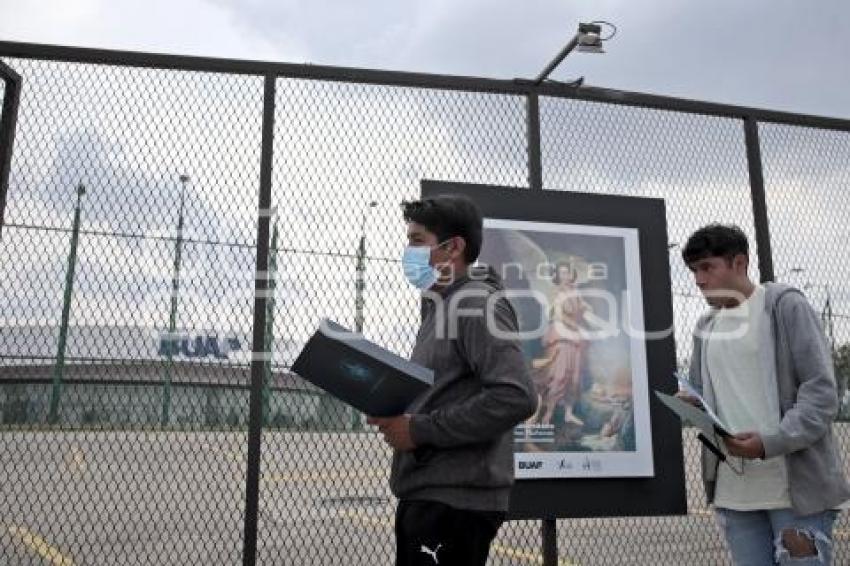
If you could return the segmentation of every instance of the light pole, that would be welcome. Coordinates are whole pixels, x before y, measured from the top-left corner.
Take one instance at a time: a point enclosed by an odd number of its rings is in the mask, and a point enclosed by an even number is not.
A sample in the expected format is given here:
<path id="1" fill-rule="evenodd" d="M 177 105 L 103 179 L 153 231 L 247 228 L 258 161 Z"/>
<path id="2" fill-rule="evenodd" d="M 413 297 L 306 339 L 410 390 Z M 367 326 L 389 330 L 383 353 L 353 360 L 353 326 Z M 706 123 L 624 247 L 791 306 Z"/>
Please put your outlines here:
<path id="1" fill-rule="evenodd" d="M 266 322 L 266 332 L 265 353 L 268 357 L 264 363 L 265 367 L 262 394 L 262 420 L 263 426 L 268 426 L 270 417 L 273 373 L 272 363 L 274 339 L 275 293 L 276 293 L 278 232 L 278 226 L 276 221 L 273 227 L 268 264 L 269 280 Z"/>
<path id="2" fill-rule="evenodd" d="M 820 283 L 806 282 L 803 287 L 805 290 L 817 288 L 824 290 L 825 294 L 825 299 L 824 306 L 821 312 L 821 319 L 824 330 L 828 334 L 831 349 L 834 355 L 835 349 L 834 328 L 830 286 L 826 283 Z"/>
<path id="3" fill-rule="evenodd" d="M 171 388 L 173 365 L 173 357 L 176 341 L 175 336 L 178 301 L 180 282 L 180 273 L 183 237 L 184 215 L 184 205 L 186 186 L 190 179 L 188 174 L 180 174 L 179 179 L 181 184 L 180 201 L 178 217 L 176 245 L 172 278 L 171 299 L 169 318 L 169 327 L 168 331 L 169 345 L 167 349 L 167 357 L 165 377 L 163 384 L 163 392 L 161 422 L 164 427 L 170 423 Z"/>
<path id="4" fill-rule="evenodd" d="M 672 286 L 672 280 L 673 274 L 671 269 L 671 295 L 692 299 L 705 299 L 701 294 L 684 291 L 675 291 Z M 674 264 L 672 255 L 674 251 L 681 248 L 681 244 L 678 242 L 670 242 L 667 244 L 668 258 L 673 266 L 678 265 L 680 270 L 683 263 L 676 261 Z"/>
<path id="5" fill-rule="evenodd" d="M 803 286 L 803 290 L 807 290 L 819 288 L 823 290 L 825 294 L 825 299 L 824 306 L 821 312 L 821 319 L 822 327 L 829 339 L 831 351 L 834 357 L 835 351 L 835 345 L 832 304 L 831 299 L 831 291 L 829 285 L 825 283 L 818 283 L 807 281 Z M 799 267 L 793 267 L 786 270 L 775 278 L 778 280 L 791 274 L 799 275 L 805 272 L 805 268 Z"/>
<path id="6" fill-rule="evenodd" d="M 365 224 L 369 210 L 376 207 L 378 203 L 375 201 L 370 201 L 362 213 L 360 227 L 360 234 L 359 243 L 356 256 L 357 257 L 355 291 L 356 289 L 355 310 L 355 330 L 359 333 L 363 333 L 364 317 L 363 309 L 365 305 L 364 302 L 363 291 L 365 290 L 366 250 L 366 239 Z"/>
<path id="7" fill-rule="evenodd" d="M 82 197 L 85 193 L 85 186 L 81 183 L 76 187 L 77 199 L 74 215 L 71 241 L 63 300 L 63 304 L 57 350 L 56 362 L 54 368 L 48 418 L 50 424 L 56 424 L 59 419 L 59 408 L 65 360 L 67 337 L 75 274 L 79 236 Z"/>
<path id="8" fill-rule="evenodd" d="M 356 269 L 355 292 L 355 331 L 362 335 L 364 324 L 364 311 L 365 301 L 364 297 L 365 283 L 366 259 L 366 220 L 369 211 L 378 205 L 377 201 L 369 201 L 363 211 L 361 217 L 359 243 L 356 256 L 357 260 Z M 362 426 L 361 418 L 359 414 L 356 410 L 352 409 L 352 419 L 351 421 L 353 430 L 360 430 Z"/>

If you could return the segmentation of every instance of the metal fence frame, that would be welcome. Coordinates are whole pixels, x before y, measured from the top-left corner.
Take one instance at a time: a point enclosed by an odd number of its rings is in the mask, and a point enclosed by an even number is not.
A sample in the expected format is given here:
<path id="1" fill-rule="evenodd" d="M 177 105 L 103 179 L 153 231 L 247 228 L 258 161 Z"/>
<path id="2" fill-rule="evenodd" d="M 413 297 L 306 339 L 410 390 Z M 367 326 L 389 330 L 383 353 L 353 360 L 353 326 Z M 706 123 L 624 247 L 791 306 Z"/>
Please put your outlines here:
<path id="1" fill-rule="evenodd" d="M 0 60 L 0 77 L 4 84 L 4 95 L 2 103 L 2 114 L 0 114 L 0 238 L 2 238 L 2 231 L 9 177 L 14 146 L 17 116 L 20 99 L 21 81 L 21 76 Z"/>
<path id="2" fill-rule="evenodd" d="M 276 79 L 283 78 L 524 96 L 526 104 L 528 185 L 533 190 L 543 190 L 539 98 L 543 96 L 736 119 L 740 121 L 744 132 L 759 266 L 762 281 L 773 281 L 774 275 L 759 135 L 759 123 L 781 124 L 850 132 L 850 120 L 768 110 L 587 86 L 578 87 L 557 83 L 534 84 L 531 80 L 509 80 L 297 64 L 131 52 L 0 41 L 0 56 L 77 63 L 260 76 L 264 78 L 264 85 L 256 266 L 247 468 L 245 501 L 243 565 L 252 566 L 256 563 L 261 449 L 263 374 L 268 355 L 264 353 L 266 338 L 267 292 L 270 285 L 268 258 L 269 254 Z M 6 85 L 0 133 L 0 232 L 1 236 L 22 77 L 0 61 L 0 73 Z M 556 520 L 546 520 L 541 524 L 544 564 L 557 564 Z"/>

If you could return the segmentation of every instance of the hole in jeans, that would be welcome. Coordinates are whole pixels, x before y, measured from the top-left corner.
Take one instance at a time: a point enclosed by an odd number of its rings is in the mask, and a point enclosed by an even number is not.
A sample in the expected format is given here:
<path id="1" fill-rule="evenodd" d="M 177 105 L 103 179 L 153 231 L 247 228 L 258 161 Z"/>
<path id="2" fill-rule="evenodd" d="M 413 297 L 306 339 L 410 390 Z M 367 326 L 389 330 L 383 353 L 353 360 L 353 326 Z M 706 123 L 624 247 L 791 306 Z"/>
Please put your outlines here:
<path id="1" fill-rule="evenodd" d="M 776 551 L 776 560 L 780 563 L 789 559 L 808 559 L 816 557 L 823 563 L 824 557 L 824 551 L 830 547 L 831 543 L 824 533 L 812 530 L 789 528 L 782 531 L 775 541 Z"/>

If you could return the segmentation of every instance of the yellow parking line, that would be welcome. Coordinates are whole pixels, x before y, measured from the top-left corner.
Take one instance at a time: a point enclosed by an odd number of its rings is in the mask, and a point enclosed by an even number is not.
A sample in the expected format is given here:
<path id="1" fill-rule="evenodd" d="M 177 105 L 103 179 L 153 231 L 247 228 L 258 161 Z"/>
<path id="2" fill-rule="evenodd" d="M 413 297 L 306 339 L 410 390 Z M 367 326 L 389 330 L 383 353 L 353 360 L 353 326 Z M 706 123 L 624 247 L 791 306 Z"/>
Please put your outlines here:
<path id="1" fill-rule="evenodd" d="M 73 559 L 65 555 L 60 551 L 48 543 L 45 539 L 23 527 L 10 526 L 9 531 L 23 543 L 42 557 L 50 564 L 54 566 L 75 566 Z"/>
<path id="2" fill-rule="evenodd" d="M 350 510 L 343 513 L 343 516 L 360 521 L 367 524 L 378 527 L 394 528 L 394 522 L 389 520 L 371 516 L 361 512 Z"/>
<path id="3" fill-rule="evenodd" d="M 507 557 L 537 564 L 543 564 L 543 559 L 541 554 L 537 552 L 516 548 L 496 543 L 491 545 L 491 550 L 497 553 Z M 350 510 L 343 513 L 343 516 L 377 527 L 394 528 L 394 523 L 389 520 L 371 516 L 366 513 Z M 578 566 L 577 564 L 566 559 L 558 559 L 558 566 Z"/>
<path id="4" fill-rule="evenodd" d="M 497 543 L 491 544 L 491 549 L 496 552 L 511 558 L 518 559 L 537 564 L 543 564 L 543 558 L 541 553 L 528 550 L 517 549 L 513 547 L 505 546 Z M 557 562 L 558 566 L 578 566 L 577 564 L 569 560 L 570 559 L 559 558 Z"/>

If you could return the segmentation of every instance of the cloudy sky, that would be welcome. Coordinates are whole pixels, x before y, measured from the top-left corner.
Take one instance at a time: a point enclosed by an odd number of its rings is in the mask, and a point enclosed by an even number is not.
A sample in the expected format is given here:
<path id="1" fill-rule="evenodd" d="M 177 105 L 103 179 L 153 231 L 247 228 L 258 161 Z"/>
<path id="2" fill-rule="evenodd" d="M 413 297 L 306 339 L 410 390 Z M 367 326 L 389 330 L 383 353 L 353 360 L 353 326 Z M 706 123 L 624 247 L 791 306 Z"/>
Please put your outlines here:
<path id="1" fill-rule="evenodd" d="M 850 119 L 847 91 L 850 84 L 850 4 L 829 0 L 803 4 L 786 0 L 679 2 L 504 0 L 427 1 L 149 0 L 142 2 L 94 0 L 0 0 L 0 40 L 503 78 L 533 78 L 572 36 L 579 21 L 608 20 L 620 28 L 604 56 L 574 53 L 552 76 L 559 81 L 584 76 L 591 85 Z M 291 249 L 282 259 L 298 289 L 308 280 L 331 284 L 330 272 L 339 275 L 334 288 L 308 289 L 302 307 L 294 300 L 277 308 L 298 320 L 286 328 L 310 331 L 317 315 L 331 314 L 349 324 L 353 309 L 354 251 L 365 201 L 380 201 L 365 227 L 369 243 L 367 326 L 386 337 L 416 322 L 415 297 L 400 278 L 397 261 L 403 230 L 396 203 L 417 194 L 422 177 L 522 187 L 526 181 L 524 105 L 510 97 L 290 81 L 278 93 L 273 200 L 283 211 L 281 240 Z M 170 236 L 176 223 L 176 172 L 191 172 L 185 226 L 190 237 L 253 245 L 262 83 L 257 77 L 193 76 L 134 69 L 67 70 L 37 62 L 14 61 L 27 80 L 19 121 L 6 221 L 23 225 L 66 227 L 73 213 L 73 186 L 85 179 L 88 188 L 84 229 Z M 552 188 L 651 196 L 667 200 L 669 240 L 680 242 L 700 224 L 720 219 L 739 223 L 753 236 L 743 138 L 739 122 L 692 115 L 669 115 L 647 110 L 543 100 L 544 186 Z M 850 239 L 850 200 L 846 199 L 848 135 L 767 125 L 761 129 L 777 275 L 805 268 L 794 283 L 830 283 L 843 341 L 850 337 L 850 262 L 834 252 L 834 242 Z M 173 246 L 168 242 L 88 238 L 81 247 L 76 313 L 127 323 L 161 324 L 168 312 Z M 19 229 L 5 232 L 0 254 L 0 324 L 55 319 L 60 311 L 68 235 Z M 245 328 L 251 324 L 253 250 L 216 245 L 186 248 L 181 299 L 193 316 L 184 326 Z M 674 254 L 671 259 L 678 331 L 687 331 L 704 304 L 692 292 L 692 280 Z M 126 307 L 104 309 L 106 288 Z M 815 291 L 812 298 L 819 311 L 825 303 L 824 291 Z M 38 265 L 22 273 L 23 258 Z M 391 303 L 393 317 L 380 314 Z"/>
<path id="2" fill-rule="evenodd" d="M 715 0 L 711 2 L 598 0 L 444 0 L 416 1 L 366 0 L 179 0 L 0 0 L 0 38 L 7 40 L 161 52 L 508 78 L 534 76 L 572 35 L 578 22 L 603 18 L 620 27 L 605 56 L 574 54 L 552 77 L 563 80 L 583 76 L 593 85 L 822 115 L 850 118 L 847 90 L 850 85 L 850 4 L 842 0 Z"/>

